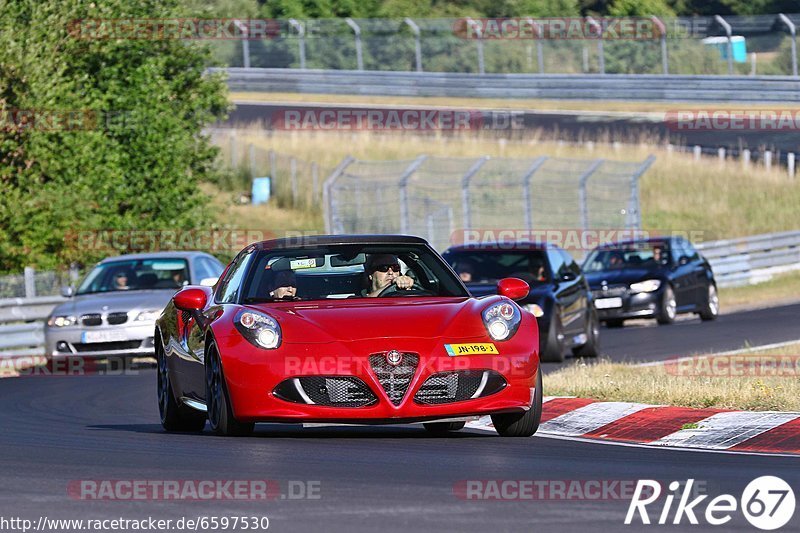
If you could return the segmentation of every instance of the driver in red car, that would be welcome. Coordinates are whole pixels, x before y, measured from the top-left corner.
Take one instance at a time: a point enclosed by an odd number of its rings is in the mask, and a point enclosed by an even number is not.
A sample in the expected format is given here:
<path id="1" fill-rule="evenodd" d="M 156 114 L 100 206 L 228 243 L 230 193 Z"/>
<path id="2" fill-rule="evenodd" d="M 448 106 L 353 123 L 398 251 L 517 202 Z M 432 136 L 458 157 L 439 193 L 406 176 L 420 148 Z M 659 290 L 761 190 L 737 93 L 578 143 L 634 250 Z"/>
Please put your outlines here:
<path id="1" fill-rule="evenodd" d="M 369 284 L 368 288 L 362 291 L 362 296 L 371 297 L 377 297 L 393 283 L 398 289 L 407 290 L 412 288 L 414 284 L 413 278 L 402 274 L 398 258 L 391 254 L 372 254 L 364 268 L 368 276 Z"/>

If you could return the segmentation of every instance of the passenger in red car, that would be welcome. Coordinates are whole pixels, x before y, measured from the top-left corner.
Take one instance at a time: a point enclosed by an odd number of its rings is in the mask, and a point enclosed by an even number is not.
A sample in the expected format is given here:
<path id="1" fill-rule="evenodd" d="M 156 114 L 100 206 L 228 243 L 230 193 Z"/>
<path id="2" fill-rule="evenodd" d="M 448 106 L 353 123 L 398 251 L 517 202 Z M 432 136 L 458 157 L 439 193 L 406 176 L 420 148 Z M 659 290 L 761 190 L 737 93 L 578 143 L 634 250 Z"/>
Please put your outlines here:
<path id="1" fill-rule="evenodd" d="M 398 258 L 391 254 L 375 254 L 370 257 L 365 269 L 368 276 L 369 284 L 368 288 L 362 292 L 362 296 L 373 297 L 377 297 L 393 283 L 399 289 L 407 290 L 412 288 L 414 284 L 413 278 L 402 274 Z"/>

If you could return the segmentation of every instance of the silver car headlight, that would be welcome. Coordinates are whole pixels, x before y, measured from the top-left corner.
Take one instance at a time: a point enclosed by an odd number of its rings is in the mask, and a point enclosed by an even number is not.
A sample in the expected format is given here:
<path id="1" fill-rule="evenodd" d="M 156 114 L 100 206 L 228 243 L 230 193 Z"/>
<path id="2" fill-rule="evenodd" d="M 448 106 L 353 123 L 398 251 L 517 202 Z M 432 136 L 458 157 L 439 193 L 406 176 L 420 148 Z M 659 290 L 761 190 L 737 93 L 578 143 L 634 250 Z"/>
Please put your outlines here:
<path id="1" fill-rule="evenodd" d="M 47 320 L 47 325 L 51 327 L 63 327 L 75 325 L 77 322 L 77 317 L 72 315 L 53 315 Z"/>
<path id="2" fill-rule="evenodd" d="M 158 319 L 161 313 L 161 310 L 150 310 L 146 311 L 139 312 L 135 319 L 136 322 L 153 322 Z"/>
<path id="3" fill-rule="evenodd" d="M 632 292 L 641 293 L 645 293 L 657 291 L 661 284 L 661 281 L 656 279 L 651 279 L 629 285 Z"/>
<path id="4" fill-rule="evenodd" d="M 243 310 L 238 313 L 234 320 L 235 327 L 250 343 L 265 349 L 275 349 L 280 346 L 282 338 L 281 329 L 277 321 L 267 314 L 249 310 Z"/>
<path id="5" fill-rule="evenodd" d="M 521 314 L 518 308 L 514 305 L 508 302 L 500 302 L 489 307 L 483 311 L 482 316 L 484 324 L 488 332 L 492 339 L 499 341 L 507 340 L 511 338 L 517 330 L 521 321 Z"/>

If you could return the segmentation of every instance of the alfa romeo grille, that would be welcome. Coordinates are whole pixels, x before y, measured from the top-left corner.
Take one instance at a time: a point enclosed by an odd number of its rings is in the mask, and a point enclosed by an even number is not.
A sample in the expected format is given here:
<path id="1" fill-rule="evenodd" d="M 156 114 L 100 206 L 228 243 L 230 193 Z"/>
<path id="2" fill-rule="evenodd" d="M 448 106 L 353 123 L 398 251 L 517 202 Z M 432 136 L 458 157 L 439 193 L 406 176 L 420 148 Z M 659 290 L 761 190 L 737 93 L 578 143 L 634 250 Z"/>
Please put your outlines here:
<path id="1" fill-rule="evenodd" d="M 401 362 L 396 366 L 389 364 L 384 353 L 374 354 L 369 356 L 370 365 L 378 380 L 392 403 L 397 406 L 401 403 L 408 389 L 410 383 L 417 369 L 419 358 L 418 354 L 408 353 L 403 353 Z"/>
<path id="2" fill-rule="evenodd" d="M 461 371 L 435 374 L 426 380 L 417 392 L 414 398 L 416 402 L 426 404 L 442 404 L 470 399 L 478 391 L 484 371 Z"/>
<path id="3" fill-rule="evenodd" d="M 354 377 L 336 377 L 315 376 L 298 378 L 305 394 L 317 405 L 339 407 L 363 407 L 377 402 L 377 398 L 362 380 Z"/>

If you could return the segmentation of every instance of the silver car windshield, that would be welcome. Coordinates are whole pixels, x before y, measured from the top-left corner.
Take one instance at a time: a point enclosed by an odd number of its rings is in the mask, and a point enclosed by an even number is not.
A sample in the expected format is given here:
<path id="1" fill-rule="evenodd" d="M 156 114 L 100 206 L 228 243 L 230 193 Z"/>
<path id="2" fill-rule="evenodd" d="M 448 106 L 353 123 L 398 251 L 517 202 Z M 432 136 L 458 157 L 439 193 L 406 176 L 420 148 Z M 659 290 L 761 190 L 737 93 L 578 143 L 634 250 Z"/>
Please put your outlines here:
<path id="1" fill-rule="evenodd" d="M 85 294 L 123 291 L 146 290 L 177 289 L 190 282 L 188 265 L 186 260 L 178 258 L 174 259 L 162 258 L 158 259 L 127 260 L 104 263 L 95 267 L 83 281 L 77 291 L 78 295 Z"/>

